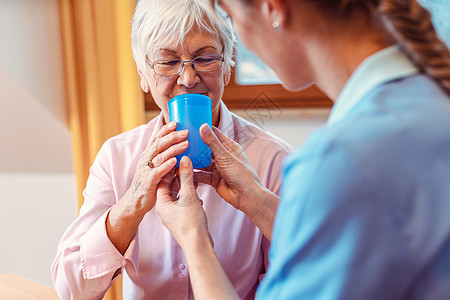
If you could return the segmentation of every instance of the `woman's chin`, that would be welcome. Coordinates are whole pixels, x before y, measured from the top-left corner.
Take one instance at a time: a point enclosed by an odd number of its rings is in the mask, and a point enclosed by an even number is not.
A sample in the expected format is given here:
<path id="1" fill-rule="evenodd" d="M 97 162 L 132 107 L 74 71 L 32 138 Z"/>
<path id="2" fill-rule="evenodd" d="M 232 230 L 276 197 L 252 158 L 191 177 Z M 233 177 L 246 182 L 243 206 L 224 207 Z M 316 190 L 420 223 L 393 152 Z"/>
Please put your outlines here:
<path id="1" fill-rule="evenodd" d="M 312 82 L 306 82 L 308 83 L 303 82 L 299 83 L 300 82 L 282 82 L 281 84 L 283 88 L 291 92 L 296 92 L 304 90 L 310 87 L 315 83 Z"/>

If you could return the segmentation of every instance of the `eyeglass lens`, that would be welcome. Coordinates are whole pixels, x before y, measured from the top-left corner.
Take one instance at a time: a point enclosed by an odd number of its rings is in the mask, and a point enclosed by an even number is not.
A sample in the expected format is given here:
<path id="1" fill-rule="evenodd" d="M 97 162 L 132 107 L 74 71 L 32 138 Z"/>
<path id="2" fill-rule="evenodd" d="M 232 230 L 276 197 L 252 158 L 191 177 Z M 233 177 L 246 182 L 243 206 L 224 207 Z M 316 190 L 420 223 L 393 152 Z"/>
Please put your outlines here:
<path id="1" fill-rule="evenodd" d="M 223 57 L 220 55 L 205 55 L 194 58 L 192 61 L 183 61 L 179 59 L 170 60 L 158 61 L 153 64 L 153 68 L 156 74 L 163 75 L 174 75 L 179 73 L 183 70 L 186 63 L 190 63 L 193 65 L 194 69 L 200 72 L 204 72 L 213 71 L 218 69 L 222 67 Z"/>

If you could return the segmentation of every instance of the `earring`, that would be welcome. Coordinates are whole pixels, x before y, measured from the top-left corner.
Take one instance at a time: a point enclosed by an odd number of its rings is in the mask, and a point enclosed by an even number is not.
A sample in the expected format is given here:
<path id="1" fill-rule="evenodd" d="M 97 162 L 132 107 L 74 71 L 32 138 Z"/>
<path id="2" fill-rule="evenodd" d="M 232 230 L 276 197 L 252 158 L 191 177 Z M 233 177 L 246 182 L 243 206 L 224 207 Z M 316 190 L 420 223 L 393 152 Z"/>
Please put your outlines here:
<path id="1" fill-rule="evenodd" d="M 280 25 L 278 21 L 273 21 L 272 23 L 272 27 L 277 30 L 280 26 Z"/>

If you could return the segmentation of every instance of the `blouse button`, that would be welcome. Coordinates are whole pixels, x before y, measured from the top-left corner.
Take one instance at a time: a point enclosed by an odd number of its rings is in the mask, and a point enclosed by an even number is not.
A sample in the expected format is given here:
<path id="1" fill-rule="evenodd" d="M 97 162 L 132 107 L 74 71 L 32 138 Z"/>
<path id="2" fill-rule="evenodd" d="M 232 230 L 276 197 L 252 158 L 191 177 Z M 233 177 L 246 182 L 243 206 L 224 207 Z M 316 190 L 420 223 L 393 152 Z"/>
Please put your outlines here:
<path id="1" fill-rule="evenodd" d="M 180 280 L 184 279 L 184 275 L 180 273 L 179 275 L 178 273 L 178 277 Z"/>
<path id="2" fill-rule="evenodd" d="M 185 265 L 181 263 L 179 266 L 180 271 L 181 270 L 184 270 L 185 269 Z"/>

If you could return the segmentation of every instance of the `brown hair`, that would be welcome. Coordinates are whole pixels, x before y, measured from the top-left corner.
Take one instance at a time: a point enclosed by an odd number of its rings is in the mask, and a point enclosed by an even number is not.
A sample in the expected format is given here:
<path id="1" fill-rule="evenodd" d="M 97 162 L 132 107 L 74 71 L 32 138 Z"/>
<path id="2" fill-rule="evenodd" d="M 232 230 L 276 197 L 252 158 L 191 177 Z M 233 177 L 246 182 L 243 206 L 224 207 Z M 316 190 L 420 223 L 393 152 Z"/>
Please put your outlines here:
<path id="1" fill-rule="evenodd" d="M 430 13 L 415 0 L 320 0 L 316 2 L 322 5 L 321 9 L 326 9 L 327 11 L 340 12 L 340 18 L 345 18 L 355 9 L 365 11 L 370 15 L 381 22 L 383 26 L 401 46 L 404 52 L 416 65 L 420 70 L 434 78 L 449 96 L 450 94 L 450 52 L 448 47 L 438 37 L 432 22 Z"/>
<path id="2" fill-rule="evenodd" d="M 437 35 L 431 19 L 430 13 L 415 0 L 309 0 L 322 7 L 320 8 L 325 12 L 332 12 L 336 17 L 336 12 L 341 19 L 346 19 L 355 9 L 368 14 L 372 19 L 379 20 L 383 26 L 401 46 L 404 52 L 416 65 L 423 72 L 434 78 L 447 94 L 450 95 L 450 51 L 446 44 L 441 41 Z M 215 0 L 209 0 L 213 3 L 218 2 Z M 377 27 L 381 24 L 373 24 Z M 250 0 L 240 0 L 246 2 Z"/>
<path id="3" fill-rule="evenodd" d="M 450 52 L 448 48 L 438 37 L 432 23 L 430 13 L 415 0 L 378 0 L 379 4 L 376 8 L 381 17 L 385 17 L 391 25 L 390 30 L 393 35 L 401 44 L 405 53 L 413 60 L 418 67 L 437 81 L 448 94 L 450 94 Z"/>

